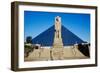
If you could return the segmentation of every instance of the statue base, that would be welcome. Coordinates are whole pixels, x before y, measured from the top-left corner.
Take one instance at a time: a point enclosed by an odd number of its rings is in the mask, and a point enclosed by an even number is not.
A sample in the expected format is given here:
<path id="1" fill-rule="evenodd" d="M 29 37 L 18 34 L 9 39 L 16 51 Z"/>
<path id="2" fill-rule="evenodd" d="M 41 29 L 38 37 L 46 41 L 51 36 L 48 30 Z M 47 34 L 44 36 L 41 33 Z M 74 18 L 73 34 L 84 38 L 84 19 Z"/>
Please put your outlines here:
<path id="1" fill-rule="evenodd" d="M 62 60 L 63 58 L 63 45 L 62 40 L 58 40 L 60 41 L 55 41 L 52 48 L 52 59 L 55 60 Z"/>

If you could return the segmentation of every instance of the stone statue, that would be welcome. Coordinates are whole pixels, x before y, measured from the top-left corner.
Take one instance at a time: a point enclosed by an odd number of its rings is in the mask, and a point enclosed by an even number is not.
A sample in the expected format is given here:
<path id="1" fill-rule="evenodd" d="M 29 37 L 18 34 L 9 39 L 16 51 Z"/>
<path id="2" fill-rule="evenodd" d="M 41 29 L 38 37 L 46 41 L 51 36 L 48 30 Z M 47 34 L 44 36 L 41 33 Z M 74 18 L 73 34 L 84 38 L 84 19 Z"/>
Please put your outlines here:
<path id="1" fill-rule="evenodd" d="M 52 51 L 52 59 L 54 60 L 58 60 L 63 59 L 63 46 L 61 34 L 61 17 L 57 16 L 56 18 L 55 16 L 55 29 L 54 27 L 55 31 L 54 34 L 54 39 Z"/>
<path id="2" fill-rule="evenodd" d="M 58 15 L 55 19 L 55 32 L 56 38 L 61 38 L 61 19 Z"/>
<path id="3" fill-rule="evenodd" d="M 55 29 L 54 27 L 55 30 L 54 35 L 54 39 L 53 46 L 56 47 L 63 47 L 62 39 L 61 34 L 61 17 L 57 16 L 56 18 L 55 16 Z"/>

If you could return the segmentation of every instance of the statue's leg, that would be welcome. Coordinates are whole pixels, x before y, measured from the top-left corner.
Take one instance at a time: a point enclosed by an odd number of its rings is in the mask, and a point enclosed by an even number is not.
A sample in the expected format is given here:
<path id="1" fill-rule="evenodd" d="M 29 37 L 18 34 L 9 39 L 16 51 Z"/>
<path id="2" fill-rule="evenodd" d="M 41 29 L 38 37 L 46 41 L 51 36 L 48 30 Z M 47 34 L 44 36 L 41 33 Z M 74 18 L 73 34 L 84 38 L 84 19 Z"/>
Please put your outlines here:
<path id="1" fill-rule="evenodd" d="M 58 34 L 56 30 L 56 32 L 56 39 Z"/>
<path id="2" fill-rule="evenodd" d="M 61 31 L 59 31 L 59 38 L 61 38 Z"/>
<path id="3" fill-rule="evenodd" d="M 59 37 L 60 35 L 58 30 L 58 32 L 58 39 Z"/>

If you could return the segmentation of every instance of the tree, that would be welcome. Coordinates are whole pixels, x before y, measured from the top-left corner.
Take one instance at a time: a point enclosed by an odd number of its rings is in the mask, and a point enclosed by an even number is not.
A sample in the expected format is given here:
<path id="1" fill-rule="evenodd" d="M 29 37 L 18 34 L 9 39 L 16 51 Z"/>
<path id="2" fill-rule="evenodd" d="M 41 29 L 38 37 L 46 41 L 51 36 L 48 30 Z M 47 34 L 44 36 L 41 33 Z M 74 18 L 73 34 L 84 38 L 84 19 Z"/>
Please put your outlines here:
<path id="1" fill-rule="evenodd" d="M 26 38 L 26 42 L 28 43 L 32 43 L 32 38 L 33 37 L 29 36 L 27 37 Z"/>

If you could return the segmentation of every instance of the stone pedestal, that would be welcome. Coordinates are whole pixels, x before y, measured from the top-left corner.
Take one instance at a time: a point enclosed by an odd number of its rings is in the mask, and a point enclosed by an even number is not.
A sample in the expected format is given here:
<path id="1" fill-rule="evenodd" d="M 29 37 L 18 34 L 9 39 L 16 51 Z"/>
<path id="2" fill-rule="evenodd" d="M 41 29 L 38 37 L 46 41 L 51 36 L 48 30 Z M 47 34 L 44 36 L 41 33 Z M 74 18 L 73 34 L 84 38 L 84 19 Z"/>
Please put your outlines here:
<path id="1" fill-rule="evenodd" d="M 64 59 L 63 56 L 63 49 L 61 48 L 52 48 L 52 54 L 51 52 L 52 56 L 52 60 L 60 60 Z"/>
<path id="2" fill-rule="evenodd" d="M 56 38 L 54 38 L 54 39 L 53 48 L 58 49 L 59 48 L 63 48 L 63 45 L 61 37 L 60 39 Z"/>

